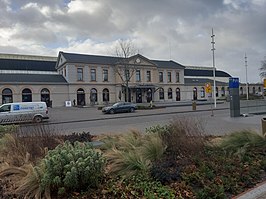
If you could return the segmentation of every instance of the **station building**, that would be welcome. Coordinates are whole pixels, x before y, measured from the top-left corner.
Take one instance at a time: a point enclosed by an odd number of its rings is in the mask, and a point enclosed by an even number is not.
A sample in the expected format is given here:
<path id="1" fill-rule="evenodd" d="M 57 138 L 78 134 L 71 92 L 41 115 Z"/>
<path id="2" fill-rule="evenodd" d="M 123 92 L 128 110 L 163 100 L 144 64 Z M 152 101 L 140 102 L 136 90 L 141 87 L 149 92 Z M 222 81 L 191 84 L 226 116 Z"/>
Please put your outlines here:
<path id="1" fill-rule="evenodd" d="M 47 102 L 48 106 L 53 106 L 57 107 L 64 106 L 69 102 L 73 105 L 82 106 L 103 105 L 120 101 L 125 101 L 127 95 L 129 100 L 135 103 L 158 102 L 169 102 L 190 100 L 207 100 L 209 96 L 205 91 L 205 84 L 210 82 L 213 86 L 213 67 L 184 66 L 172 60 L 156 60 L 150 59 L 139 54 L 126 58 L 107 56 L 59 52 L 58 57 L 39 56 L 8 54 L 0 54 L 0 103 L 16 102 L 43 101 Z M 221 98 L 225 97 L 229 94 L 228 83 L 230 75 L 224 71 L 216 70 L 216 97 Z M 261 92 L 262 88 L 262 84 L 253 84 L 249 86 L 249 92 L 256 93 Z M 240 94 L 245 94 L 246 90 L 244 84 L 240 84 Z"/>

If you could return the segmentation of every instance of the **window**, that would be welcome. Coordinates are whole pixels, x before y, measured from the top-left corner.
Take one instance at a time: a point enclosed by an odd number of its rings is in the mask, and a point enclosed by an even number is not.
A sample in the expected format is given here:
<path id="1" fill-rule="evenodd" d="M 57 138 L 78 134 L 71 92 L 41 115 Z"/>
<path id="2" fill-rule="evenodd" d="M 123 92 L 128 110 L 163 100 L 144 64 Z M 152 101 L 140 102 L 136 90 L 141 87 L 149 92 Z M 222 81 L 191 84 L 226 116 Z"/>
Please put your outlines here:
<path id="1" fill-rule="evenodd" d="M 107 69 L 103 69 L 103 81 L 108 81 L 108 70 Z"/>
<path id="2" fill-rule="evenodd" d="M 240 95 L 243 95 L 243 87 L 240 87 Z"/>
<path id="3" fill-rule="evenodd" d="M 103 101 L 105 102 L 109 102 L 109 91 L 106 87 L 104 90 L 103 88 Z"/>
<path id="4" fill-rule="evenodd" d="M 163 72 L 159 72 L 159 82 L 163 82 Z"/>
<path id="5" fill-rule="evenodd" d="M 64 68 L 64 75 L 66 78 L 66 68 Z"/>
<path id="6" fill-rule="evenodd" d="M 168 82 L 171 82 L 171 72 L 169 72 L 167 73 L 168 77 Z"/>
<path id="7" fill-rule="evenodd" d="M 83 81 L 83 68 L 77 68 L 77 80 L 79 81 Z"/>
<path id="8" fill-rule="evenodd" d="M 147 82 L 151 82 L 151 71 L 147 71 Z"/>
<path id="9" fill-rule="evenodd" d="M 94 87 L 92 90 L 91 88 L 90 95 L 90 100 L 92 104 L 96 103 L 97 101 L 97 91 Z"/>
<path id="10" fill-rule="evenodd" d="M 77 105 L 80 106 L 84 106 L 86 104 L 85 97 L 85 93 L 84 89 L 80 88 L 77 90 Z"/>
<path id="11" fill-rule="evenodd" d="M 13 97 L 12 90 L 8 88 L 5 88 L 2 92 L 2 104 L 8 103 L 12 103 L 13 101 Z"/>
<path id="12" fill-rule="evenodd" d="M 46 102 L 47 106 L 51 106 L 50 101 L 50 92 L 47 88 L 43 88 L 41 91 L 41 101 Z"/>
<path id="13" fill-rule="evenodd" d="M 22 102 L 32 102 L 32 91 L 30 89 L 26 88 L 22 91 Z"/>
<path id="14" fill-rule="evenodd" d="M 205 96 L 205 88 L 203 87 L 202 86 L 201 90 L 200 94 L 201 92 L 201 98 L 204 98 Z"/>
<path id="15" fill-rule="evenodd" d="M 176 72 L 176 82 L 180 82 L 180 79 L 179 72 Z"/>
<path id="16" fill-rule="evenodd" d="M 11 105 L 3 105 L 0 110 L 0 112 L 9 112 L 11 109 Z"/>
<path id="17" fill-rule="evenodd" d="M 128 69 L 126 70 L 125 71 L 125 76 L 126 80 L 128 80 L 129 82 L 130 78 L 130 73 Z"/>
<path id="18" fill-rule="evenodd" d="M 223 86 L 221 89 L 221 96 L 225 96 L 225 88 Z"/>
<path id="19" fill-rule="evenodd" d="M 164 99 L 164 90 L 165 89 L 161 88 L 159 90 L 159 99 L 162 100 Z"/>
<path id="20" fill-rule="evenodd" d="M 140 70 L 136 70 L 136 81 L 138 82 L 142 81 L 141 80 Z"/>
<path id="21" fill-rule="evenodd" d="M 96 81 L 96 69 L 91 69 L 91 81 Z"/>
<path id="22" fill-rule="evenodd" d="M 168 99 L 172 99 L 172 89 L 170 87 L 168 90 Z"/>

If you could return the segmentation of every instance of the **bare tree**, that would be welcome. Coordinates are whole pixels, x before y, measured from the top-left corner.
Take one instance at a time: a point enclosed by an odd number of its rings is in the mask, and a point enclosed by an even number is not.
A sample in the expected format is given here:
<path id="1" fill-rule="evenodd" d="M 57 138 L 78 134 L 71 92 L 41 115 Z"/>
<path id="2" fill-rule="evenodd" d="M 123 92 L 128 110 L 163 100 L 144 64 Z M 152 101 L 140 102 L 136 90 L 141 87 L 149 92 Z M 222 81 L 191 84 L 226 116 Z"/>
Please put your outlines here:
<path id="1" fill-rule="evenodd" d="M 261 66 L 259 70 L 260 70 L 260 76 L 261 78 L 265 78 L 266 76 L 266 57 L 265 55 L 264 60 L 261 61 Z"/>
<path id="2" fill-rule="evenodd" d="M 124 86 L 126 91 L 125 100 L 126 102 L 129 101 L 129 84 L 130 80 L 135 73 L 136 69 L 136 64 L 134 63 L 130 63 L 130 57 L 135 55 L 136 53 L 136 51 L 131 41 L 122 40 L 121 39 L 116 47 L 116 55 L 118 59 L 118 60 L 116 63 L 115 69 L 115 73 L 119 76 L 122 82 L 122 86 Z"/>

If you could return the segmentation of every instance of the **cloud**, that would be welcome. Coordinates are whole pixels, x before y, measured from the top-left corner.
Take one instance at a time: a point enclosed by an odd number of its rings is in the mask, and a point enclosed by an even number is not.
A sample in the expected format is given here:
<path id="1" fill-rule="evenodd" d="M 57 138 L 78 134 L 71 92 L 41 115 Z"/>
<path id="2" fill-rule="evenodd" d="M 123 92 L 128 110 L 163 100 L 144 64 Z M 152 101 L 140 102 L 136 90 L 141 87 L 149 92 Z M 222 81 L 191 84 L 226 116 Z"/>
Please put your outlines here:
<path id="1" fill-rule="evenodd" d="M 36 54 L 57 56 L 59 50 L 64 50 L 71 52 L 110 55 L 115 43 L 120 39 L 131 39 L 141 54 L 152 59 L 172 59 L 184 65 L 201 65 L 212 66 L 211 39 L 211 29 L 214 28 L 215 34 L 215 58 L 217 67 L 228 72 L 234 76 L 239 76 L 244 82 L 245 78 L 245 71 L 243 67 L 245 52 L 248 57 L 248 66 L 250 77 L 250 81 L 255 82 L 260 81 L 258 69 L 261 61 L 266 54 L 266 21 L 266 0 L 188 0 L 184 1 L 178 0 L 147 0 L 143 1 L 139 0 L 132 1 L 128 0 L 77 0 L 73 1 L 67 0 L 1 0 L 0 5 L 1 16 L 0 21 L 0 52 L 5 53 L 15 53 Z"/>

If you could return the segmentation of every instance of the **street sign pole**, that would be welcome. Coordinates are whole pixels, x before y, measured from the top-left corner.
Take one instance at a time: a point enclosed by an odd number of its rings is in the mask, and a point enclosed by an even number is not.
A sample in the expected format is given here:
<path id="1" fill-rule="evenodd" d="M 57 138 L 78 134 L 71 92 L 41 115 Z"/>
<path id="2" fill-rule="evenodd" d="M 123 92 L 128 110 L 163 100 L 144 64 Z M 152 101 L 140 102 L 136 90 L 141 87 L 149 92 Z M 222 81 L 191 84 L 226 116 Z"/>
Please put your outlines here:
<path id="1" fill-rule="evenodd" d="M 209 82 L 205 84 L 205 90 L 208 95 L 209 100 L 211 103 L 210 102 L 211 106 L 211 116 L 214 116 L 214 113 L 213 108 L 214 110 L 212 100 L 212 94 L 211 96 L 212 92 L 212 88 L 211 83 L 210 84 Z"/>

